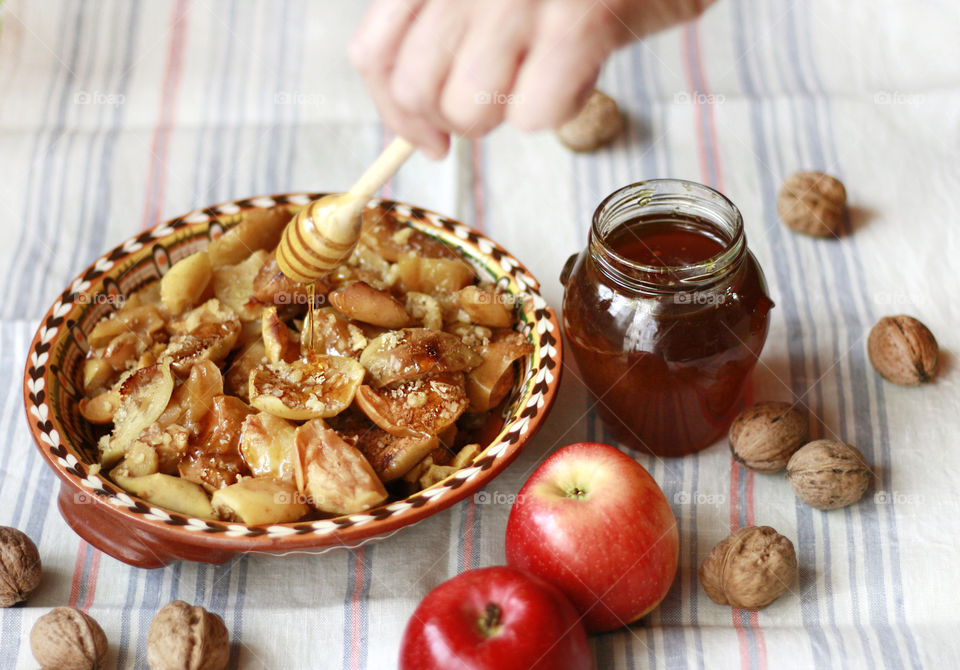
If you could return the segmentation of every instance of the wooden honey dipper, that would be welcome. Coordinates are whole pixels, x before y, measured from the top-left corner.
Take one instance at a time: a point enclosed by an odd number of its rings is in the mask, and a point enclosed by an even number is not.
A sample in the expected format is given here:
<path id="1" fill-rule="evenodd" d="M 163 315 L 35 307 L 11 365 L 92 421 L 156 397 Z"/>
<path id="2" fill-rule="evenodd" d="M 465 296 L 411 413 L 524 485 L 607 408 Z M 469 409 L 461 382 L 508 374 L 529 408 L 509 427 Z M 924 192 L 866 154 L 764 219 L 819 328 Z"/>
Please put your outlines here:
<path id="1" fill-rule="evenodd" d="M 404 139 L 397 136 L 352 187 L 345 193 L 324 196 L 307 204 L 286 226 L 277 250 L 277 261 L 279 268 L 288 278 L 301 283 L 311 283 L 333 270 L 349 258 L 359 238 L 362 221 L 362 210 L 380 187 L 398 170 L 414 151 L 414 146 Z"/>

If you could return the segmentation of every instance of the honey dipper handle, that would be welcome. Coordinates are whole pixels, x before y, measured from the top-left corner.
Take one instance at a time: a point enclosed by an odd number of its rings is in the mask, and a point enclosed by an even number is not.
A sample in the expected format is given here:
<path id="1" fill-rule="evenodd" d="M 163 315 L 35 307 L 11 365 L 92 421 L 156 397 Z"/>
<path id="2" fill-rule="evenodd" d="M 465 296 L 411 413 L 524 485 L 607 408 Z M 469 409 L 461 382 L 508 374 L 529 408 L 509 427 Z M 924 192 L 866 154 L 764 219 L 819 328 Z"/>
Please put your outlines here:
<path id="1" fill-rule="evenodd" d="M 383 185 L 386 181 L 390 179 L 411 155 L 415 148 L 410 142 L 401 137 L 396 137 L 350 189 L 348 195 L 352 197 L 362 197 L 369 200 Z"/>

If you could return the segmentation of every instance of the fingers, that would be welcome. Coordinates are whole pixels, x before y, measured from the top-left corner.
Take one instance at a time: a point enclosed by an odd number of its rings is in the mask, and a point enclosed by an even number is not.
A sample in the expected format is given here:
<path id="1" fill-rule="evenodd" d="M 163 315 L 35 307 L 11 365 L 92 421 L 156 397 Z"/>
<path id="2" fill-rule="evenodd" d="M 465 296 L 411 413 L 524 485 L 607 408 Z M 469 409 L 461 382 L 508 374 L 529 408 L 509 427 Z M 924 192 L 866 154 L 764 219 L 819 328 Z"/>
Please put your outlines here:
<path id="1" fill-rule="evenodd" d="M 474 12 L 468 32 L 458 50 L 440 99 L 440 109 L 447 128 L 460 135 L 479 137 L 487 133 L 503 121 L 519 66 L 528 48 L 536 16 L 531 5 L 513 0 L 487 0 L 482 11 Z"/>
<path id="2" fill-rule="evenodd" d="M 540 18 L 538 38 L 521 66 L 513 92 L 514 102 L 507 110 L 507 121 L 524 130 L 538 130 L 555 128 L 576 114 L 595 83 L 603 63 L 616 46 L 625 41 L 623 24 L 600 3 L 585 13 L 575 16 L 566 11 L 547 11 Z"/>
<path id="3" fill-rule="evenodd" d="M 378 0 L 370 6 L 349 45 L 349 57 L 354 66 L 362 76 L 386 126 L 396 133 L 423 148 L 425 152 L 434 157 L 442 157 L 448 149 L 449 139 L 446 134 L 433 125 L 419 118 L 411 117 L 400 106 L 392 94 L 391 82 L 399 52 L 410 28 L 415 22 L 426 0 Z"/>
<path id="4" fill-rule="evenodd" d="M 440 112 L 439 98 L 460 42 L 466 29 L 471 5 L 460 0 L 431 0 L 424 7 L 404 37 L 389 84 L 389 94 L 404 117 L 404 124 L 429 126 L 440 131 L 451 130 Z"/>
<path id="5" fill-rule="evenodd" d="M 575 115 L 593 86 L 603 62 L 613 50 L 643 32 L 650 23 L 658 25 L 700 10 L 710 0 L 669 0 L 678 5 L 661 15 L 639 9 L 648 5 L 631 0 L 481 0 L 375 0 L 351 43 L 350 56 L 363 78 L 387 126 L 434 157 L 442 157 L 449 148 L 449 132 L 478 138 L 506 119 L 523 130 L 554 128 Z"/>

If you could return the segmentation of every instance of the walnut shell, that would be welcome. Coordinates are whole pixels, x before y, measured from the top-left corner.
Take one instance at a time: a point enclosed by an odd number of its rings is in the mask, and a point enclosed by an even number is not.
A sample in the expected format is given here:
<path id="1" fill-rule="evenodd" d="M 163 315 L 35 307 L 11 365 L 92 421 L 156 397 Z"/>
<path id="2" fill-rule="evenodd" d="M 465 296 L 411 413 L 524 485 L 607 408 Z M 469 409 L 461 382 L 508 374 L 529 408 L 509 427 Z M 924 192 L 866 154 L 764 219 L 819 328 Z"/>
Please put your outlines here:
<path id="1" fill-rule="evenodd" d="M 0 526 L 0 607 L 5 608 L 25 601 L 39 584 L 41 576 L 41 560 L 36 546 L 27 535 L 15 528 Z"/>
<path id="2" fill-rule="evenodd" d="M 904 315 L 882 317 L 870 332 L 867 345 L 869 358 L 875 370 L 886 380 L 899 385 L 912 386 L 931 381 L 937 370 L 939 349 L 936 339 L 926 326 L 915 318 Z"/>
<path id="3" fill-rule="evenodd" d="M 806 444 L 793 455 L 787 465 L 787 477 L 797 498 L 808 505 L 821 510 L 829 510 L 851 505 L 862 497 L 869 485 L 872 475 L 860 451 L 854 447 L 841 442 L 827 439 L 821 439 Z"/>
<path id="4" fill-rule="evenodd" d="M 716 603 L 746 609 L 757 610 L 767 606 L 786 591 L 796 581 L 798 569 L 797 558 L 791 541 L 768 526 L 741 528 L 715 546 L 702 563 L 698 573 L 701 584 L 709 597 Z"/>
<path id="5" fill-rule="evenodd" d="M 33 655 L 43 670 L 95 670 L 102 667 L 108 648 L 107 640 L 104 632 L 96 620 L 80 610 L 70 607 L 57 607 L 39 618 L 34 625 L 30 634 L 30 644 Z"/>
<path id="6" fill-rule="evenodd" d="M 612 141 L 622 132 L 625 124 L 624 117 L 615 100 L 595 88 L 577 115 L 556 129 L 555 134 L 562 143 L 570 149 L 577 152 L 590 152 Z"/>
<path id="7" fill-rule="evenodd" d="M 176 600 L 169 603 L 158 612 L 150 626 L 148 634 L 148 662 L 151 670 L 222 670 L 227 667 L 230 653 L 228 633 L 221 617 L 198 606 L 192 606 L 180 600 Z"/>
<path id="8" fill-rule="evenodd" d="M 760 402 L 740 413 L 731 425 L 729 432 L 729 443 L 734 459 L 749 468 L 762 473 L 773 473 L 785 468 L 790 456 L 805 443 L 809 440 L 809 430 L 807 417 L 788 402 Z"/>
<path id="9" fill-rule="evenodd" d="M 794 231 L 817 237 L 827 237 L 834 236 L 847 218 L 846 193 L 844 185 L 834 177 L 819 172 L 809 171 L 801 171 L 792 175 L 785 180 L 778 193 L 777 206 L 778 214 L 785 225 Z"/>

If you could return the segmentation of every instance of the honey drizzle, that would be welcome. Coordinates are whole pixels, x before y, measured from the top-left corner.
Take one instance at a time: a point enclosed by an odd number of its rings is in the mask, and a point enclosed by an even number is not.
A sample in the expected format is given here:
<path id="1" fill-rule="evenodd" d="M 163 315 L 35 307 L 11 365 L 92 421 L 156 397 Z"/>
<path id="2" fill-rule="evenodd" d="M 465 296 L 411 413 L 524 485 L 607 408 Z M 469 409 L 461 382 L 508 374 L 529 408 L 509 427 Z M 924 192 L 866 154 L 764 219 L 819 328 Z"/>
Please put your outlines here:
<path id="1" fill-rule="evenodd" d="M 314 352 L 314 334 L 315 312 L 315 282 L 311 282 L 307 287 L 308 305 L 308 310 L 306 319 L 307 333 L 307 351 Z"/>

